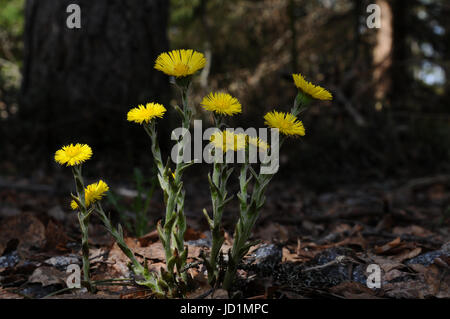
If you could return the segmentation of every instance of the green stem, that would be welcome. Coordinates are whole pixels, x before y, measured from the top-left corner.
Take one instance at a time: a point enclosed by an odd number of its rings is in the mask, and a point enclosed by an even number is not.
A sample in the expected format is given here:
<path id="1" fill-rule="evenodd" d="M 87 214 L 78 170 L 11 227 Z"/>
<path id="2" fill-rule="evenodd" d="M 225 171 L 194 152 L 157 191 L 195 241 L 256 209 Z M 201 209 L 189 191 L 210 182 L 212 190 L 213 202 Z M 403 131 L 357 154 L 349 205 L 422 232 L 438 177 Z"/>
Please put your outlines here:
<path id="1" fill-rule="evenodd" d="M 129 258 L 133 265 L 133 269 L 136 273 L 141 275 L 145 272 L 145 268 L 137 261 L 134 254 L 131 250 L 127 245 L 124 240 L 122 229 L 120 226 L 118 230 L 114 228 L 109 219 L 104 212 L 100 203 L 96 203 L 95 210 L 98 216 L 101 220 L 109 232 L 113 237 L 117 243 L 119 247 L 128 258 Z"/>
<path id="2" fill-rule="evenodd" d="M 208 271 L 208 280 L 210 285 L 213 285 L 217 279 L 218 274 L 217 267 L 218 256 L 221 248 L 224 241 L 224 237 L 221 224 L 224 205 L 224 192 L 227 185 L 224 185 L 222 176 L 226 164 L 214 162 L 213 167 L 213 172 L 211 190 L 213 217 L 213 224 L 211 228 L 212 242 L 209 261 L 210 271 Z"/>
<path id="3" fill-rule="evenodd" d="M 90 268 L 89 253 L 88 234 L 89 216 L 85 216 L 83 212 L 80 211 L 78 214 L 78 217 L 80 224 L 82 236 L 82 252 L 83 274 L 83 278 L 89 292 L 95 292 L 95 289 L 91 282 L 90 277 Z"/>
<path id="4" fill-rule="evenodd" d="M 227 164 L 219 162 L 215 159 L 213 165 L 213 169 L 212 180 L 210 177 L 210 188 L 212 204 L 213 216 L 210 226 L 212 241 L 209 260 L 207 264 L 208 276 L 208 283 L 212 286 L 217 282 L 219 275 L 219 269 L 217 269 L 219 254 L 224 241 L 224 234 L 222 224 L 222 218 L 225 205 L 229 199 L 227 199 L 227 181 L 233 169 L 229 170 Z M 214 113 L 213 116 L 216 127 L 219 129 L 224 125 L 222 116 Z"/>
<path id="5" fill-rule="evenodd" d="M 90 272 L 89 249 L 89 239 L 88 235 L 89 221 L 89 217 L 90 213 L 87 211 L 85 199 L 85 192 L 84 183 L 81 172 L 81 166 L 72 166 L 72 172 L 74 177 L 77 195 L 80 205 L 78 214 L 78 218 L 80 226 L 82 237 L 82 252 L 83 274 L 84 283 L 89 292 L 94 293 L 96 290 L 90 279 Z"/>
<path id="6" fill-rule="evenodd" d="M 132 269 L 135 274 L 143 278 L 143 280 L 137 280 L 137 284 L 144 285 L 150 287 L 153 291 L 160 295 L 164 295 L 164 291 L 158 283 L 158 280 L 155 275 L 151 273 L 143 266 L 139 262 L 132 251 L 127 245 L 124 240 L 122 228 L 120 225 L 117 229 L 111 224 L 110 219 L 106 215 L 100 203 L 95 203 L 95 210 L 97 214 L 111 235 L 112 235 L 122 252 L 128 257 L 132 264 Z M 125 280 L 130 280 L 128 279 L 114 279 L 114 281 Z"/>
<path id="7" fill-rule="evenodd" d="M 252 230 L 259 216 L 260 210 L 264 204 L 265 200 L 265 191 L 274 174 L 270 174 L 253 176 L 255 182 L 249 203 L 247 188 L 250 178 L 248 172 L 251 168 L 249 163 L 246 161 L 242 167 L 239 179 L 240 179 L 240 192 L 239 196 L 240 202 L 240 216 L 235 229 L 233 246 L 230 254 L 228 265 L 223 284 L 224 289 L 231 291 L 236 275 L 237 268 L 242 259 L 248 252 L 252 244 L 248 242 L 252 232 Z M 285 137 L 282 137 L 280 141 L 280 147 L 285 142 Z"/>
<path id="8" fill-rule="evenodd" d="M 185 194 L 182 183 L 183 166 L 187 164 L 182 161 L 184 154 L 184 148 L 186 144 L 186 135 L 190 127 L 190 123 L 192 118 L 192 111 L 189 105 L 188 97 L 189 83 L 185 86 L 181 87 L 181 94 L 183 109 L 183 127 L 186 131 L 185 135 L 182 136 L 178 147 L 178 160 L 176 166 L 174 183 L 177 190 L 178 191 L 176 201 L 176 212 L 177 216 L 176 227 L 176 232 L 174 232 L 175 240 L 179 256 L 177 263 L 177 267 L 178 271 L 181 275 L 184 282 L 187 282 L 187 274 L 181 270 L 185 267 L 187 256 L 187 251 L 184 245 L 184 237 L 186 230 L 186 218 L 184 212 L 184 204 Z"/>

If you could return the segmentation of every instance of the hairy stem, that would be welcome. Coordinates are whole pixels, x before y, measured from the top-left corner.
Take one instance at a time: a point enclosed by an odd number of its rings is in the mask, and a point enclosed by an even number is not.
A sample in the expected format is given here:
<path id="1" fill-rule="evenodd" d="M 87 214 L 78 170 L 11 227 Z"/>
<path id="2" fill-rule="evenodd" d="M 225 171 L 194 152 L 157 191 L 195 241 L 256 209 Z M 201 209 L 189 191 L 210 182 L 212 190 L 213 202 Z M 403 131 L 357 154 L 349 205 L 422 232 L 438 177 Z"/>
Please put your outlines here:
<path id="1" fill-rule="evenodd" d="M 88 234 L 89 218 L 89 213 L 86 207 L 84 182 L 81 173 L 81 166 L 72 166 L 72 172 L 74 177 L 77 195 L 79 204 L 78 218 L 82 235 L 82 253 L 83 273 L 83 277 L 85 285 L 89 292 L 93 293 L 95 292 L 95 288 L 90 279 L 90 272 L 89 249 L 89 238 Z"/>

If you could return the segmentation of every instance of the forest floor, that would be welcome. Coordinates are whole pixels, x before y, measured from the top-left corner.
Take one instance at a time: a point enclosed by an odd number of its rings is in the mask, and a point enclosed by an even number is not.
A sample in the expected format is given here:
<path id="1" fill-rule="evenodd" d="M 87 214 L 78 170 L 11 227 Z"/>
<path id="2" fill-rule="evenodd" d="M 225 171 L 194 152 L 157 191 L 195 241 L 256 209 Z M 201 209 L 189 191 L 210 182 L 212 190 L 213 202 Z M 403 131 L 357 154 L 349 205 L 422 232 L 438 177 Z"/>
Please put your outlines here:
<path id="1" fill-rule="evenodd" d="M 443 175 L 411 180 L 338 187 L 335 191 L 324 193 L 305 192 L 300 186 L 282 181 L 271 183 L 266 205 L 263 209 L 254 233 L 254 238 L 262 241 L 250 250 L 239 270 L 236 288 L 241 297 L 254 299 L 275 298 L 450 298 L 450 176 Z M 142 287 L 131 285 L 99 285 L 97 295 L 89 294 L 83 290 L 66 291 L 50 297 L 54 293 L 66 287 L 66 267 L 71 264 L 81 264 L 80 251 L 80 234 L 76 214 L 69 210 L 67 195 L 51 186 L 12 178 L 0 177 L 0 298 L 150 298 L 152 293 Z M 99 221 L 93 218 L 90 230 L 91 266 L 93 279 L 129 278 L 128 260 L 113 241 Z M 210 240 L 201 212 L 203 208 L 211 208 L 208 193 L 193 183 L 186 186 L 188 195 L 186 212 L 189 227 L 185 238 L 189 249 L 188 261 L 197 264 L 202 250 L 207 253 Z M 150 231 L 147 235 L 137 238 L 130 234 L 125 240 L 142 262 L 146 258 L 152 271 L 164 266 L 164 253 L 155 231 Z M 203 266 L 199 264 L 189 270 L 193 280 L 193 287 L 187 298 L 226 298 L 226 294 L 220 290 L 212 291 L 207 283 Z M 230 206 L 225 215 L 224 226 L 227 231 L 223 251 L 227 252 L 232 244 L 232 230 L 238 212 L 237 207 Z M 367 268 L 374 263 L 381 271 L 381 287 L 373 289 L 367 287 L 367 278 L 373 270 Z M 151 207 L 152 224 L 159 219 L 164 209 L 159 199 L 153 199 Z"/>

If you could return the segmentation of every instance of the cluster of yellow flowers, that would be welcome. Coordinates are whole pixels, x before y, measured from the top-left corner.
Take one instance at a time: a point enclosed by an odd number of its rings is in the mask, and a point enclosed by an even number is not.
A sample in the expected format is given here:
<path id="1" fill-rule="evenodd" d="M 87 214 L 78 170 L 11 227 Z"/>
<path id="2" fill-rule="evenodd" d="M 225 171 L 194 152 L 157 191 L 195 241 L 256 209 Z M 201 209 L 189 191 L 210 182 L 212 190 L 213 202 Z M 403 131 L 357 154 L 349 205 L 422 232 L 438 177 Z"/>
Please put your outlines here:
<path id="1" fill-rule="evenodd" d="M 158 232 L 164 247 L 168 269 L 165 277 L 158 278 L 148 273 L 136 259 L 124 241 L 121 229 L 115 231 L 99 203 L 92 205 L 101 200 L 110 188 L 102 179 L 85 187 L 81 173 L 81 165 L 93 156 L 92 148 L 85 144 L 66 145 L 56 152 L 54 158 L 57 163 L 72 167 L 78 196 L 72 195 L 71 208 L 78 211 L 82 233 L 83 261 L 85 280 L 89 283 L 88 219 L 91 212 L 96 211 L 121 248 L 131 260 L 137 273 L 149 275 L 141 282 L 161 294 L 167 294 L 167 286 L 175 284 L 174 291 L 178 291 L 178 279 L 163 282 L 162 278 L 173 278 L 175 263 L 179 273 L 186 263 L 187 253 L 183 241 L 186 224 L 184 213 L 184 193 L 181 180 L 182 172 L 188 165 L 179 163 L 173 173 L 168 164 L 163 165 L 159 148 L 154 120 L 163 117 L 167 110 L 162 104 L 151 102 L 131 109 L 127 114 L 127 121 L 142 125 L 152 140 L 152 150 L 159 173 L 158 177 L 161 187 L 171 202 L 166 204 L 166 222 L 171 221 L 166 228 L 158 224 Z M 210 138 L 211 145 L 224 152 L 243 150 L 253 146 L 260 150 L 268 150 L 271 146 L 262 139 L 243 133 L 235 133 L 230 130 L 221 131 L 223 116 L 233 116 L 242 112 L 242 106 L 237 98 L 223 92 L 212 92 L 203 98 L 200 104 L 204 110 L 212 112 L 218 129 Z M 273 175 L 255 175 L 257 182 L 254 187 L 264 187 L 255 191 L 254 196 L 247 196 L 248 172 L 251 168 L 246 161 L 241 171 L 240 184 L 241 215 L 234 235 L 242 238 L 233 243 L 232 260 L 229 264 L 224 280 L 226 289 L 230 289 L 230 285 L 243 251 L 247 249 L 246 244 L 259 209 L 264 203 L 263 190 Z M 158 55 L 154 68 L 174 77 L 177 85 L 182 91 L 183 110 L 179 109 L 183 117 L 183 127 L 188 129 L 192 114 L 187 98 L 191 77 L 205 66 L 206 60 L 203 54 L 192 50 L 175 50 Z M 311 99 L 332 100 L 332 95 L 327 90 L 308 81 L 300 74 L 291 75 L 299 92 L 291 113 L 287 112 L 271 111 L 264 115 L 264 124 L 271 128 L 278 129 L 281 134 L 293 137 L 305 135 L 305 129 L 302 122 L 297 117 L 300 111 L 300 105 L 307 106 Z M 217 257 L 223 242 L 223 236 L 220 231 L 223 208 L 227 201 L 226 182 L 232 170 L 221 164 L 215 162 L 211 181 L 212 199 L 214 204 L 213 219 L 205 212 L 208 219 L 213 237 L 209 263 L 205 260 L 208 270 L 208 280 L 212 286 L 217 278 Z M 170 172 L 174 181 L 169 181 L 166 172 Z M 183 272 L 181 279 L 186 282 L 187 275 Z M 183 151 L 184 136 L 179 142 Z M 247 205 L 247 199 L 251 198 L 251 204 Z M 174 242 L 177 248 L 172 250 Z"/>
<path id="2" fill-rule="evenodd" d="M 205 66 L 206 60 L 203 54 L 192 50 L 173 50 L 173 51 L 159 55 L 155 63 L 155 69 L 177 78 L 190 76 Z M 270 147 L 266 142 L 257 137 L 251 137 L 244 134 L 237 134 L 230 132 L 225 131 L 216 133 L 211 136 L 211 141 L 214 146 L 224 151 L 231 150 L 237 151 L 243 149 L 249 144 L 266 150 Z M 242 106 L 238 99 L 226 93 L 220 92 L 212 92 L 203 98 L 201 105 L 205 110 L 221 115 L 227 115 L 231 116 L 242 112 Z M 277 129 L 286 136 L 305 136 L 305 129 L 302 122 L 293 114 L 283 112 L 273 111 L 264 115 L 265 123 L 268 127 Z M 55 153 L 55 161 L 62 165 L 73 166 L 79 165 L 92 157 L 92 150 L 87 144 L 71 144 L 63 147 Z M 148 123 L 154 119 L 163 117 L 167 110 L 161 103 L 148 103 L 129 110 L 126 120 L 140 124 Z M 293 80 L 298 89 L 312 98 L 320 100 L 332 100 L 332 95 L 327 90 L 308 81 L 300 74 L 293 74 Z M 87 207 L 93 202 L 101 198 L 108 188 L 105 182 L 101 181 L 87 186 L 84 194 Z M 78 204 L 73 200 L 70 207 L 77 210 Z"/>
<path id="3" fill-rule="evenodd" d="M 189 76 L 204 67 L 206 61 L 203 54 L 190 50 L 175 50 L 170 52 L 161 54 L 157 59 L 155 64 L 155 68 L 162 71 L 167 74 L 178 78 Z M 268 113 L 264 116 L 265 124 L 272 128 L 276 128 L 283 134 L 287 136 L 305 136 L 305 129 L 302 122 L 294 114 L 282 112 L 273 111 Z M 205 110 L 214 112 L 220 115 L 227 115 L 231 116 L 242 112 L 242 107 L 238 99 L 226 93 L 220 92 L 212 92 L 203 98 L 201 105 Z M 148 103 L 145 107 L 141 105 L 129 111 L 127 118 L 131 121 L 141 124 L 144 122 L 148 123 L 155 118 L 161 118 L 167 110 L 163 105 L 156 103 Z M 311 98 L 321 100 L 331 100 L 332 96 L 330 92 L 319 86 L 314 85 L 306 80 L 301 74 L 292 74 L 294 82 L 298 89 Z M 230 149 L 238 150 L 244 148 L 246 143 L 244 137 L 227 133 L 221 133 L 220 136 L 216 134 L 212 136 L 211 140 L 214 146 L 222 148 L 223 150 Z M 268 147 L 267 143 L 259 139 L 255 140 L 250 137 L 249 142 L 265 149 Z M 223 143 L 218 141 L 221 136 Z M 232 148 L 230 142 L 235 143 Z"/>
<path id="4" fill-rule="evenodd" d="M 63 147 L 55 153 L 55 161 L 61 165 L 72 166 L 76 166 L 80 165 L 92 157 L 93 152 L 90 146 L 86 144 L 80 144 L 78 143 L 74 145 L 72 144 Z M 100 200 L 105 194 L 109 189 L 108 185 L 103 181 L 101 180 L 96 183 L 91 184 L 86 187 L 84 191 L 85 201 L 86 208 L 95 202 Z M 71 208 L 74 210 L 79 209 L 78 204 L 75 200 L 71 200 Z"/>
<path id="5" fill-rule="evenodd" d="M 95 202 L 101 200 L 105 194 L 109 189 L 109 186 L 103 181 L 101 180 L 96 183 L 95 183 L 88 185 L 85 189 L 85 203 L 86 207 L 88 207 Z M 78 209 L 78 205 L 76 201 L 72 199 L 71 204 L 71 208 L 74 210 Z"/>

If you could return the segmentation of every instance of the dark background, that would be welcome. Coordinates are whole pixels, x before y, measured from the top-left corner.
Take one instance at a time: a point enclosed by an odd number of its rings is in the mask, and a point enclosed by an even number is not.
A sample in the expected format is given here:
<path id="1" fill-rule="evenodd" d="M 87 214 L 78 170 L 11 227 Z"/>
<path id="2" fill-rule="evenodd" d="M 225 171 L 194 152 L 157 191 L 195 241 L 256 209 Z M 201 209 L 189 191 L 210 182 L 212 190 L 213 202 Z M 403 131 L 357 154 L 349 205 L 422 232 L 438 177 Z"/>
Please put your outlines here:
<path id="1" fill-rule="evenodd" d="M 297 72 L 334 93 L 332 102 L 316 101 L 301 117 L 308 135 L 287 142 L 281 151 L 281 168 L 268 187 L 267 198 L 252 232 L 252 239 L 258 240 L 266 257 L 268 245 L 277 265 L 255 271 L 242 268 L 239 286 L 245 298 L 373 298 L 449 298 L 450 214 L 450 5 L 448 0 L 131 0 L 0 0 L 0 298 L 41 298 L 64 287 L 60 284 L 47 285 L 57 267 L 49 267 L 46 259 L 79 256 L 80 231 L 77 215 L 69 208 L 74 186 L 71 170 L 54 163 L 54 152 L 69 143 L 89 143 L 95 155 L 82 166 L 86 184 L 103 179 L 111 188 L 101 203 L 115 225 L 123 225 L 127 244 L 153 267 L 161 267 L 155 228 L 165 211 L 164 201 L 154 178 L 150 142 L 141 126 L 126 121 L 127 112 L 138 104 L 155 101 L 165 104 L 169 112 L 158 123 L 160 142 L 165 158 L 173 146 L 169 133 L 181 124 L 172 106 L 181 100 L 169 77 L 153 69 L 156 56 L 169 49 L 190 48 L 203 52 L 210 63 L 194 79 L 190 100 L 195 110 L 194 119 L 202 119 L 204 128 L 212 124 L 210 115 L 199 107 L 202 98 L 210 92 L 223 89 L 241 100 L 244 112 L 229 119 L 231 127 L 264 127 L 263 114 L 274 109 L 289 111 L 297 92 L 290 75 Z M 212 166 L 203 164 L 188 168 L 182 181 L 186 192 L 185 211 L 188 228 L 185 239 L 191 253 L 200 250 L 211 236 L 202 209 L 213 212 L 207 176 Z M 118 256 L 119 249 L 98 218 L 90 219 L 89 240 L 93 259 L 93 273 L 97 279 L 126 277 L 128 258 Z M 224 209 L 225 252 L 230 247 L 240 208 L 236 196 Z M 366 266 L 376 263 L 384 269 L 382 290 L 366 288 Z M 66 28 L 66 7 L 73 2 L 81 6 L 81 30 Z M 377 3 L 382 9 L 382 28 L 367 29 L 367 5 Z M 129 291 L 105 290 L 95 296 L 142 298 L 141 289 Z M 229 195 L 235 195 L 239 188 L 237 166 L 228 186 Z M 200 267 L 194 281 L 207 284 Z M 352 261 L 327 266 L 345 255 Z"/>
<path id="2" fill-rule="evenodd" d="M 62 145 L 74 142 L 89 143 L 94 149 L 94 158 L 85 166 L 87 176 L 125 184 L 133 182 L 132 171 L 138 166 L 148 175 L 152 165 L 148 140 L 141 128 L 126 121 L 126 111 L 138 104 L 156 100 L 167 105 L 170 112 L 160 123 L 162 149 L 168 153 L 172 145 L 169 139 L 169 132 L 179 124 L 171 105 L 177 103 L 179 97 L 166 76 L 152 69 L 157 54 L 169 49 L 191 48 L 205 53 L 211 65 L 195 78 L 191 101 L 197 110 L 195 117 L 210 123 L 209 115 L 198 107 L 201 98 L 212 90 L 225 90 L 239 98 L 243 105 L 243 114 L 232 119 L 232 126 L 263 127 L 262 115 L 274 108 L 288 111 L 296 92 L 289 74 L 300 72 L 313 82 L 329 89 L 334 95 L 333 103 L 316 103 L 302 118 L 307 131 L 305 138 L 290 141 L 282 152 L 282 167 L 277 180 L 296 183 L 313 190 L 322 191 L 344 184 L 364 183 L 445 174 L 449 172 L 450 133 L 449 126 L 450 76 L 450 5 L 448 1 L 392 0 L 365 1 L 337 0 L 318 1 L 302 0 L 209 0 L 144 0 L 136 1 L 114 0 L 27 0 L 0 0 L 0 176 L 29 179 L 43 184 L 48 178 L 66 172 L 53 162 L 53 153 Z M 80 4 L 82 11 L 82 28 L 71 30 L 66 27 L 66 6 L 71 3 Z M 382 29 L 368 29 L 366 7 L 374 1 L 382 7 Z M 193 167 L 189 174 L 196 176 L 209 168 L 204 166 Z"/>

